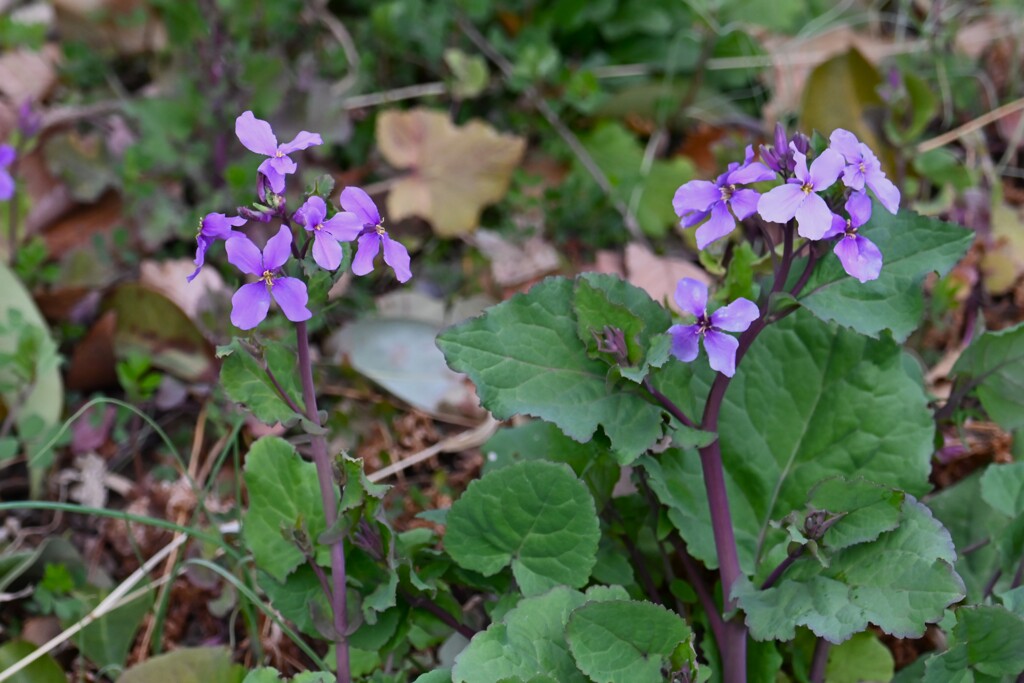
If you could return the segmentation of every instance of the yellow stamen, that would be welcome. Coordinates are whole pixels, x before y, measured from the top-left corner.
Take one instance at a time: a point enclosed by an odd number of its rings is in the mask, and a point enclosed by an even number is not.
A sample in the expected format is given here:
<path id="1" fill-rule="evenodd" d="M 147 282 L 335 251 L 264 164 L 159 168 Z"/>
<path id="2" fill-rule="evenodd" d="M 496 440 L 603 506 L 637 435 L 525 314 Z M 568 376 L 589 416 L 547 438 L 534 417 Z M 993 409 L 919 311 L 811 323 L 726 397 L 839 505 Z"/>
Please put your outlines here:
<path id="1" fill-rule="evenodd" d="M 273 288 L 273 275 L 271 271 L 265 270 L 262 275 L 261 278 L 265 283 L 268 288 Z"/>

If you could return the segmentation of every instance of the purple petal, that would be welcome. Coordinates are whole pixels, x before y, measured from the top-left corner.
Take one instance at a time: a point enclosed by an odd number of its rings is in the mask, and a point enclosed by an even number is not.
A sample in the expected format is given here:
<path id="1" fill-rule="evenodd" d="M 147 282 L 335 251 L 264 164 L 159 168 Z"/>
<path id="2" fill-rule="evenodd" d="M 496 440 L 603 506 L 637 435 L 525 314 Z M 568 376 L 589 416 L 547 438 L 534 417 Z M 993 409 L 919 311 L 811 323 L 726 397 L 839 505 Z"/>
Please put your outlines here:
<path id="1" fill-rule="evenodd" d="M 4 169 L 0 168 L 0 200 L 5 201 L 10 199 L 13 197 L 15 188 L 15 182 L 12 176 Z"/>
<path id="2" fill-rule="evenodd" d="M 306 131 L 300 131 L 292 141 L 280 145 L 279 150 L 286 155 L 292 152 L 306 149 L 310 147 L 323 144 L 322 138 L 319 134 Z"/>
<path id="3" fill-rule="evenodd" d="M 226 240 L 226 249 L 228 261 L 245 273 L 261 276 L 264 270 L 263 263 L 263 258 L 259 249 L 247 236 L 236 236 Z"/>
<path id="4" fill-rule="evenodd" d="M 808 171 L 806 155 L 797 150 L 796 146 L 791 141 L 790 150 L 794 159 L 794 177 L 799 180 L 801 185 L 810 182 L 810 176 Z"/>
<path id="5" fill-rule="evenodd" d="M 797 210 L 807 197 L 801 188 L 801 184 L 790 182 L 775 188 L 764 194 L 760 198 L 757 205 L 758 213 L 767 221 L 779 223 L 784 223 L 794 217 Z"/>
<path id="6" fill-rule="evenodd" d="M 740 298 L 715 311 L 711 316 L 710 320 L 713 327 L 722 330 L 732 332 L 744 332 L 760 315 L 760 311 L 755 303 L 745 298 Z"/>
<path id="7" fill-rule="evenodd" d="M 865 184 L 865 174 L 861 172 L 858 165 L 850 165 L 845 167 L 842 179 L 844 185 L 857 192 L 863 191 Z"/>
<path id="8" fill-rule="evenodd" d="M 336 239 L 322 231 L 316 231 L 314 234 L 314 242 L 312 250 L 314 260 L 320 267 L 330 271 L 336 270 L 340 265 L 342 258 L 342 248 Z"/>
<path id="9" fill-rule="evenodd" d="M 686 213 L 692 211 L 704 212 L 708 210 L 713 204 L 722 200 L 722 193 L 718 186 L 710 181 L 695 180 L 690 181 L 679 187 L 673 198 L 673 207 L 677 215 L 681 217 Z"/>
<path id="10" fill-rule="evenodd" d="M 728 182 L 731 184 L 746 184 L 772 180 L 776 178 L 776 173 L 763 163 L 757 161 L 753 161 L 739 168 L 728 176 Z"/>
<path id="11" fill-rule="evenodd" d="M 866 179 L 867 184 L 871 188 L 882 205 L 892 214 L 896 214 L 900 203 L 900 191 L 881 171 L 877 171 L 868 175 Z"/>
<path id="12" fill-rule="evenodd" d="M 757 191 L 746 189 L 741 189 L 734 192 L 728 203 L 736 217 L 741 220 L 745 219 L 756 212 L 759 199 L 761 195 Z"/>
<path id="13" fill-rule="evenodd" d="M 259 281 L 241 286 L 232 297 L 232 311 L 230 317 L 232 324 L 239 329 L 246 330 L 252 329 L 265 319 L 270 305 L 270 296 L 265 282 Z"/>
<path id="14" fill-rule="evenodd" d="M 291 255 L 292 234 L 286 226 L 282 225 L 277 234 L 270 238 L 264 248 L 263 255 L 263 263 L 266 270 L 274 271 L 281 268 Z"/>
<path id="15" fill-rule="evenodd" d="M 735 375 L 735 358 L 738 345 L 738 340 L 732 336 L 712 330 L 707 330 L 704 337 L 704 345 L 707 352 L 711 368 L 729 377 Z"/>
<path id="16" fill-rule="evenodd" d="M 883 259 L 881 252 L 873 242 L 859 235 L 843 237 L 835 246 L 834 251 L 847 273 L 861 282 L 865 282 L 877 279 L 881 270 Z"/>
<path id="17" fill-rule="evenodd" d="M 736 222 L 723 200 L 711 205 L 710 219 L 696 230 L 696 241 L 699 249 L 703 249 L 711 243 L 731 233 L 736 228 Z"/>
<path id="18" fill-rule="evenodd" d="M 297 170 L 297 164 L 289 156 L 276 156 L 266 159 L 261 165 L 261 170 L 266 166 L 273 168 L 275 172 L 281 175 L 294 174 Z"/>
<path id="19" fill-rule="evenodd" d="M 356 187 L 346 187 L 342 192 L 340 196 L 340 202 L 343 209 L 353 213 L 363 221 L 364 225 L 380 225 L 382 221 L 380 214 L 375 204 L 368 194 L 360 188 Z"/>
<path id="20" fill-rule="evenodd" d="M 808 239 L 815 240 L 822 239 L 823 235 L 831 229 L 833 214 L 823 199 L 815 193 L 810 193 L 796 211 L 797 229 L 799 235 Z"/>
<path id="21" fill-rule="evenodd" d="M 242 144 L 250 151 L 267 156 L 273 156 L 277 150 L 277 140 L 269 123 L 255 117 L 251 111 L 246 111 L 236 118 L 235 132 Z"/>
<path id="22" fill-rule="evenodd" d="M 213 240 L 200 234 L 196 236 L 197 246 L 194 262 L 196 267 L 192 274 L 186 277 L 187 282 L 192 282 L 202 269 L 205 261 L 205 254 Z"/>
<path id="23" fill-rule="evenodd" d="M 283 194 L 285 187 L 285 175 L 277 171 L 271 163 L 272 159 L 267 159 L 259 166 L 258 170 L 266 179 L 270 186 L 272 191 L 277 194 Z"/>
<path id="24" fill-rule="evenodd" d="M 830 148 L 842 155 L 851 164 L 858 164 L 861 159 L 859 146 L 860 142 L 853 133 L 843 129 L 835 129 L 830 136 Z"/>
<path id="25" fill-rule="evenodd" d="M 691 325 L 687 326 L 679 325 L 674 325 L 667 330 L 671 338 L 671 353 L 682 362 L 691 362 L 697 357 L 699 349 L 700 329 L 699 325 Z"/>
<path id="26" fill-rule="evenodd" d="M 306 285 L 299 279 L 289 277 L 275 278 L 270 291 L 271 295 L 281 308 L 287 319 L 293 322 L 301 322 L 309 319 L 313 316 L 306 306 L 308 299 Z"/>
<path id="27" fill-rule="evenodd" d="M 872 211 L 872 204 L 870 198 L 863 192 L 855 192 L 850 195 L 845 205 L 846 210 L 851 218 L 851 227 L 858 228 L 866 224 L 871 217 Z"/>
<path id="28" fill-rule="evenodd" d="M 811 163 L 809 174 L 814 191 L 821 191 L 831 186 L 839 177 L 845 165 L 842 155 L 832 149 L 826 149 Z"/>
<path id="29" fill-rule="evenodd" d="M 832 213 L 832 222 L 830 228 L 823 234 L 821 239 L 827 239 L 844 234 L 847 228 L 847 220 L 840 215 Z"/>
<path id="30" fill-rule="evenodd" d="M 353 213 L 347 212 L 339 212 L 322 224 L 322 232 L 329 234 L 337 241 L 348 242 L 356 239 L 359 235 L 363 228 L 363 221 Z"/>
<path id="31" fill-rule="evenodd" d="M 688 228 L 702 222 L 710 215 L 710 211 L 693 211 L 681 216 L 680 225 L 685 228 Z"/>
<path id="32" fill-rule="evenodd" d="M 385 263 L 392 268 L 399 282 L 403 283 L 408 281 L 412 276 L 410 268 L 410 257 L 406 248 L 400 242 L 393 240 L 385 233 L 381 238 L 383 247 L 384 259 Z"/>
<path id="33" fill-rule="evenodd" d="M 374 261 L 380 249 L 380 235 L 374 231 L 362 235 L 358 240 L 358 247 L 352 263 L 352 272 L 356 275 L 360 276 L 365 275 L 373 270 Z"/>
<path id="34" fill-rule="evenodd" d="M 227 236 L 234 232 L 231 227 L 241 227 L 246 223 L 246 219 L 239 217 L 228 217 L 222 213 L 209 213 L 201 221 L 201 232 L 204 236 L 216 239 L 227 239 Z"/>
<path id="35" fill-rule="evenodd" d="M 674 296 L 675 301 L 681 310 L 690 313 L 699 318 L 705 315 L 706 311 L 708 292 L 707 286 L 700 281 L 690 278 L 683 278 L 677 284 Z"/>
<path id="36" fill-rule="evenodd" d="M 324 201 L 321 197 L 313 195 L 296 211 L 296 220 L 302 224 L 306 230 L 313 230 L 318 225 L 323 223 L 327 209 Z"/>
<path id="37" fill-rule="evenodd" d="M 10 165 L 15 161 L 17 154 L 15 149 L 13 146 L 6 144 L 0 144 L 0 167 L 6 167 Z"/>

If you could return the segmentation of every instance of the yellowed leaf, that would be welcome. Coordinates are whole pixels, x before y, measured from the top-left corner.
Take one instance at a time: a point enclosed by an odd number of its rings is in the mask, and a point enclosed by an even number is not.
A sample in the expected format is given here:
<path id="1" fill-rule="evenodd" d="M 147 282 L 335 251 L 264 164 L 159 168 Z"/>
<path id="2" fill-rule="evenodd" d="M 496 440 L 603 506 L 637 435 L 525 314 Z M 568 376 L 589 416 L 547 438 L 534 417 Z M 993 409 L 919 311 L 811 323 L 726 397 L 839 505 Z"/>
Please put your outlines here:
<path id="1" fill-rule="evenodd" d="M 991 221 L 993 245 L 986 247 L 980 264 L 986 288 L 991 294 L 1000 295 L 1011 292 L 1024 271 L 1024 233 L 1021 229 L 1022 225 L 1021 215 L 1017 210 L 1005 204 L 993 208 Z"/>
<path id="2" fill-rule="evenodd" d="M 512 172 L 521 161 L 525 148 L 525 139 L 500 133 L 484 122 L 474 120 L 461 127 L 454 126 L 444 112 L 419 108 L 407 112 L 385 111 L 378 117 L 376 135 L 380 151 L 389 163 L 399 169 L 408 169 L 409 173 L 394 184 L 387 198 L 388 214 L 393 221 L 416 215 L 428 221 L 439 236 L 456 236 L 471 232 L 478 226 L 480 214 L 484 207 L 501 199 L 507 191 Z"/>

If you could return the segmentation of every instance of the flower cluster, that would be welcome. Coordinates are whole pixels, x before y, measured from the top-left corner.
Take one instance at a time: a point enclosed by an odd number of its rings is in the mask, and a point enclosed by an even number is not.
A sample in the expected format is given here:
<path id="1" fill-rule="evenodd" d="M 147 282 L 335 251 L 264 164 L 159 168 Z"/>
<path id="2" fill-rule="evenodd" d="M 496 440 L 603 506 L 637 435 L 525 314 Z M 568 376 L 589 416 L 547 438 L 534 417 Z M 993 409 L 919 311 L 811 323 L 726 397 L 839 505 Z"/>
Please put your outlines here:
<path id="1" fill-rule="evenodd" d="M 788 140 L 781 125 L 776 128 L 774 146 L 760 148 L 761 161 L 754 161 L 752 149 L 748 145 L 743 163 L 732 163 L 728 171 L 715 181 L 691 181 L 678 188 L 673 203 L 684 229 L 704 222 L 697 230 L 697 244 L 700 249 L 732 232 L 737 222 L 757 213 L 764 221 L 779 223 L 795 220 L 797 232 L 803 238 L 813 241 L 838 238 L 833 250 L 846 272 L 862 282 L 876 279 L 882 270 L 882 254 L 876 245 L 857 231 L 870 220 L 872 204 L 867 194 L 869 189 L 885 209 L 895 215 L 900 201 L 900 191 L 885 175 L 876 155 L 851 132 L 839 128 L 830 135 L 829 146 L 809 162 L 810 140 L 799 133 Z M 762 194 L 741 185 L 781 179 L 783 183 Z M 846 190 L 829 192 L 841 177 Z M 846 215 L 839 214 L 840 203 Z"/>
<path id="2" fill-rule="evenodd" d="M 224 241 L 229 262 L 247 275 L 255 276 L 256 280 L 239 288 L 232 298 L 231 322 L 237 327 L 246 330 L 256 327 L 267 315 L 272 299 L 290 321 L 298 322 L 310 319 L 306 284 L 302 280 L 284 275 L 284 267 L 292 256 L 303 257 L 311 244 L 313 261 L 324 270 L 334 271 L 340 266 L 343 254 L 341 242 L 358 242 L 351 270 L 358 276 L 372 272 L 376 255 L 383 249 L 385 263 L 393 269 L 400 283 L 411 279 L 410 258 L 404 246 L 389 237 L 375 203 L 365 191 L 356 187 L 346 187 L 339 196 L 342 210 L 329 217 L 328 203 L 320 196 L 312 195 L 290 217 L 285 209 L 286 176 L 296 172 L 299 165 L 287 155 L 323 143 L 320 135 L 302 130 L 291 142 L 279 144 L 270 124 L 255 117 L 250 110 L 237 117 L 235 132 L 244 147 L 267 157 L 258 168 L 258 195 L 261 203 L 254 208 L 242 207 L 237 217 L 212 212 L 202 219 L 196 238 L 195 270 L 187 279 L 191 282 L 204 267 L 206 251 L 217 241 Z M 250 221 L 268 222 L 277 218 L 282 222 L 280 229 L 260 250 L 246 234 L 238 230 Z M 302 227 L 307 233 L 306 245 L 300 249 L 293 244 L 292 224 Z"/>

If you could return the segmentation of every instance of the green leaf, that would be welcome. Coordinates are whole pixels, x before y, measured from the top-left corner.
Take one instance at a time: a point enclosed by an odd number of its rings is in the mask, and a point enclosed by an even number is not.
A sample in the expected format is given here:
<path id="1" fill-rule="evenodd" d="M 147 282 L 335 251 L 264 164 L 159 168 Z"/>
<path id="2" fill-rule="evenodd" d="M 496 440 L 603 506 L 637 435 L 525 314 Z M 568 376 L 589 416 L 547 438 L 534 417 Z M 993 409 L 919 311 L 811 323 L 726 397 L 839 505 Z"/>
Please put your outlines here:
<path id="1" fill-rule="evenodd" d="M 153 593 L 147 592 L 131 602 L 127 603 L 108 613 L 84 628 L 75 636 L 74 641 L 84 656 L 99 668 L 122 668 L 144 618 L 153 605 Z M 66 628 L 85 614 L 77 614 L 75 619 L 62 620 L 62 625 Z M 99 603 L 100 599 L 106 596 L 105 592 L 93 596 L 92 607 Z"/>
<path id="2" fill-rule="evenodd" d="M 66 683 L 67 678 L 60 666 L 52 656 L 46 654 L 37 659 L 25 668 L 6 680 L 10 683 Z M 11 640 L 0 646 L 0 671 L 4 671 L 31 654 L 38 649 L 35 644 L 22 640 Z"/>
<path id="3" fill-rule="evenodd" d="M 621 600 L 589 603 L 575 610 L 570 617 L 566 632 L 571 651 L 580 670 L 598 683 L 659 683 L 665 679 L 662 671 L 677 648 L 688 640 L 692 632 L 682 618 L 662 607 L 652 603 Z"/>
<path id="4" fill-rule="evenodd" d="M 967 382 L 976 392 L 978 397 L 989 416 L 1007 430 L 1024 428 L 1024 323 L 1017 326 L 996 332 L 986 332 L 977 337 L 958 359 L 952 371 L 958 383 Z"/>
<path id="5" fill-rule="evenodd" d="M 816 634 L 834 643 L 839 643 L 864 630 L 872 623 L 891 635 L 904 638 L 921 637 L 927 624 L 940 620 L 946 607 L 964 598 L 964 584 L 951 567 L 957 556 L 949 535 L 924 506 L 908 495 L 903 507 L 903 517 L 899 528 L 882 534 L 876 541 L 852 546 L 831 555 L 828 568 L 824 568 L 813 557 L 800 557 L 787 571 L 780 582 L 766 590 L 759 590 L 748 584 L 735 592 L 752 636 L 759 640 L 791 640 L 798 626 L 806 626 Z"/>
<path id="6" fill-rule="evenodd" d="M 924 683 L 945 683 L 954 679 L 954 675 L 974 674 L 963 680 L 998 681 L 1001 677 L 1016 675 L 1024 671 L 1024 648 L 1020 647 L 1024 639 L 1024 619 L 1000 606 L 977 605 L 956 609 L 957 622 L 952 632 L 953 644 L 947 652 L 929 659 L 926 666 Z"/>
<path id="7" fill-rule="evenodd" d="M 244 477 L 249 499 L 249 506 L 243 516 L 243 534 L 258 566 L 279 581 L 283 582 L 290 572 L 305 561 L 302 551 L 284 535 L 294 530 L 304 531 L 313 543 L 325 529 L 324 513 L 315 465 L 300 458 L 292 445 L 277 437 L 263 437 L 253 444 L 245 459 Z M 316 550 L 318 562 L 329 563 L 329 549 L 320 545 Z"/>
<path id="8" fill-rule="evenodd" d="M 308 564 L 303 564 L 290 573 L 283 581 L 278 581 L 265 572 L 258 573 L 258 584 L 266 594 L 274 608 L 284 617 L 293 623 L 302 632 L 315 637 L 324 638 L 328 635 L 320 631 L 314 618 L 314 609 L 320 614 L 331 614 L 331 608 L 314 571 Z"/>
<path id="9" fill-rule="evenodd" d="M 153 657 L 129 669 L 117 679 L 117 683 L 152 683 L 156 681 L 173 681 L 177 683 L 209 683 L 213 681 L 220 683 L 240 683 L 245 675 L 244 667 L 232 663 L 232 652 L 226 648 L 208 647 L 206 648 L 184 648 Z"/>
<path id="10" fill-rule="evenodd" d="M 577 334 L 577 323 L 572 306 L 574 295 L 573 281 L 550 277 L 530 290 L 489 309 L 481 316 L 443 332 L 436 341 L 453 369 L 468 374 L 475 383 L 482 403 L 500 420 L 519 414 L 529 414 L 554 423 L 566 434 L 579 442 L 588 442 L 600 425 L 608 436 L 614 449 L 625 457 L 635 457 L 655 443 L 662 435 L 662 410 L 647 399 L 640 387 L 628 382 L 609 383 L 607 364 L 589 357 Z"/>
<path id="11" fill-rule="evenodd" d="M 803 291 L 808 293 L 800 297 L 800 303 L 818 317 L 826 321 L 835 321 L 870 337 L 878 337 L 882 331 L 888 329 L 897 341 L 903 342 L 918 325 L 923 311 L 923 293 L 921 282 L 932 271 L 944 276 L 964 254 L 974 239 L 974 233 L 959 226 L 918 215 L 908 210 L 901 210 L 895 217 L 874 201 L 871 221 L 860 229 L 860 233 L 874 242 L 883 254 L 884 262 L 879 279 L 862 283 L 846 274 L 838 260 L 830 254 L 819 263 Z"/>
<path id="12" fill-rule="evenodd" d="M 882 683 L 890 681 L 894 674 L 895 663 L 891 652 L 872 631 L 854 634 L 851 639 L 839 645 L 830 647 L 825 678 L 829 683 L 859 683 L 863 681 L 872 681 Z"/>
<path id="13" fill-rule="evenodd" d="M 452 683 L 452 670 L 447 668 L 445 669 L 440 669 L 423 674 L 415 679 L 413 683 Z"/>
<path id="14" fill-rule="evenodd" d="M 221 368 L 220 382 L 228 396 L 237 403 L 247 406 L 256 418 L 267 424 L 287 421 L 296 417 L 296 413 L 284 401 L 259 363 L 242 345 L 236 337 L 231 344 L 218 348 L 218 355 L 226 357 Z M 301 394 L 297 384 L 294 354 L 280 343 L 266 343 L 265 348 L 265 360 L 277 379 L 296 403 L 301 406 Z"/>
<path id="15" fill-rule="evenodd" d="M 876 341 L 798 312 L 765 329 L 746 356 L 727 390 L 720 413 L 719 434 L 741 566 L 750 575 L 766 550 L 785 538 L 784 531 L 772 529 L 770 523 L 804 507 L 808 491 L 822 480 L 855 472 L 860 477 L 919 495 L 928 491 L 934 424 L 921 385 L 905 371 L 900 347 L 890 341 Z M 685 539 L 691 552 L 710 567 L 718 566 L 699 458 L 691 451 L 669 450 L 657 457 L 643 458 L 653 490 L 669 509 L 669 518 Z M 678 369 L 679 364 L 669 364 L 665 378 L 656 377 L 656 385 L 692 415 L 702 411 L 692 397 L 706 395 L 713 373 L 702 368 Z"/>
<path id="16" fill-rule="evenodd" d="M 981 498 L 994 509 L 1009 517 L 1016 517 L 1024 513 L 1024 461 L 1010 464 L 994 464 L 989 466 L 981 478 Z"/>
<path id="17" fill-rule="evenodd" d="M 842 516 L 840 520 L 830 527 L 821 541 L 822 546 L 832 550 L 838 550 L 862 543 L 873 541 L 882 533 L 897 528 L 905 495 L 900 491 L 891 489 L 862 480 L 848 480 L 842 476 L 822 482 L 811 491 L 810 507 Z"/>
<path id="18" fill-rule="evenodd" d="M 589 601 L 624 599 L 628 597 L 622 588 L 591 590 L 586 594 L 561 586 L 540 596 L 524 598 L 498 622 L 492 623 L 484 632 L 478 633 L 456 658 L 452 674 L 452 683 L 494 683 L 510 679 L 532 680 L 537 676 L 549 676 L 559 683 L 588 683 L 588 678 L 577 669 L 565 637 L 565 626 L 573 610 Z"/>
<path id="19" fill-rule="evenodd" d="M 586 584 L 595 561 L 600 532 L 594 502 L 586 487 L 567 466 L 541 461 L 519 463 L 491 473 L 471 483 L 461 498 L 454 503 L 448 515 L 445 547 L 459 566 L 491 576 L 510 564 L 524 596 L 536 595 L 560 584 L 576 587 Z"/>

